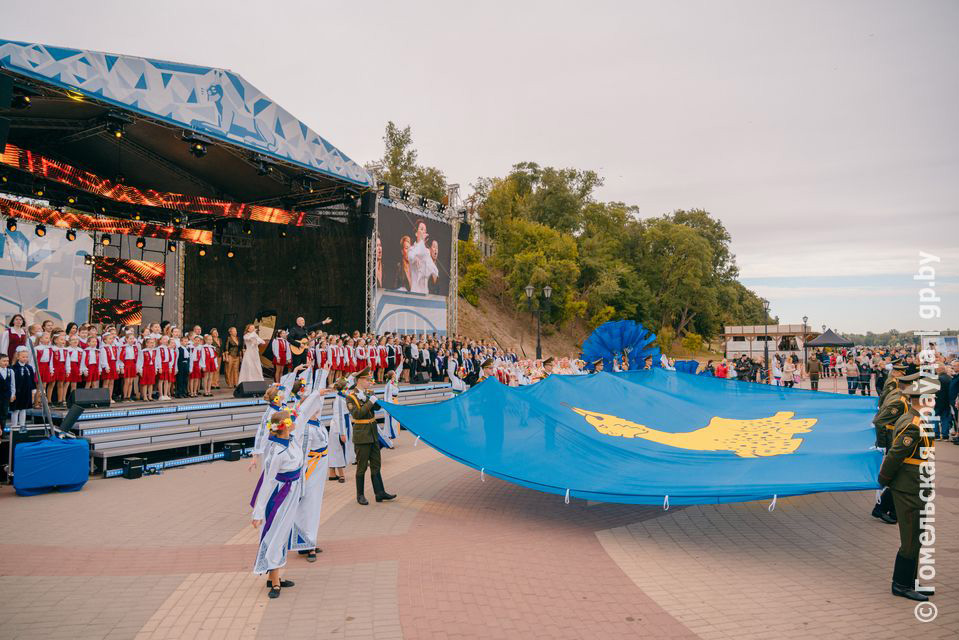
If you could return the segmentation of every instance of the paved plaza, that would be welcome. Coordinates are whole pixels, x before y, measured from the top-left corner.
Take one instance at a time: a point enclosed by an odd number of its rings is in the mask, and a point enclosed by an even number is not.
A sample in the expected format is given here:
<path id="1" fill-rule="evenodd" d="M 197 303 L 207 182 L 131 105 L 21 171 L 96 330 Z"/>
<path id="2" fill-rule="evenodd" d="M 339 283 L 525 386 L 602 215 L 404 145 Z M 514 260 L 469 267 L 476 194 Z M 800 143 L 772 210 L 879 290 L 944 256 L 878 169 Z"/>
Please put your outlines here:
<path id="1" fill-rule="evenodd" d="M 588 503 L 524 489 L 480 474 L 441 456 L 403 432 L 397 450 L 384 452 L 386 486 L 400 495 L 396 502 L 357 506 L 351 476 L 346 484 L 327 483 L 320 537 L 323 551 L 314 565 L 293 554 L 285 572 L 297 585 L 269 601 L 264 578 L 251 575 L 257 532 L 250 526 L 248 500 L 256 478 L 246 461 L 201 464 L 135 480 L 93 478 L 81 492 L 20 498 L 8 486 L 0 490 L 0 639 L 363 638 L 389 639 L 504 638 L 702 638 L 710 640 L 776 638 L 955 638 L 959 634 L 958 447 L 942 442 L 937 450 L 936 551 L 938 619 L 925 624 L 915 620 L 912 602 L 889 595 L 890 574 L 898 543 L 898 530 L 868 516 L 875 492 L 823 494 L 778 500 L 772 513 L 767 502 L 668 509 Z"/>

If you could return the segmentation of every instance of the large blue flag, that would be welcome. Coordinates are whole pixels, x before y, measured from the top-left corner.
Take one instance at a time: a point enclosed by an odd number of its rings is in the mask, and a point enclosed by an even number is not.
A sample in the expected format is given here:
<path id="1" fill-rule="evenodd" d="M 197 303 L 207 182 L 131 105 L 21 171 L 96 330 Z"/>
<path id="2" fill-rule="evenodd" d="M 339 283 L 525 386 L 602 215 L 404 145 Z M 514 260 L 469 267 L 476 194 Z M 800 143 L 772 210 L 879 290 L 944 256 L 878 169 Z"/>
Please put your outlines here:
<path id="1" fill-rule="evenodd" d="M 876 408 L 876 399 L 768 386 L 654 369 L 616 374 L 602 373 L 586 376 L 551 376 L 538 384 L 511 389 L 490 378 L 463 394 L 437 404 L 408 406 L 383 403 L 383 407 L 416 436 L 445 455 L 489 475 L 538 490 L 590 500 L 642 504 L 696 504 L 744 501 L 818 492 L 874 489 L 880 460 L 871 419 Z"/>

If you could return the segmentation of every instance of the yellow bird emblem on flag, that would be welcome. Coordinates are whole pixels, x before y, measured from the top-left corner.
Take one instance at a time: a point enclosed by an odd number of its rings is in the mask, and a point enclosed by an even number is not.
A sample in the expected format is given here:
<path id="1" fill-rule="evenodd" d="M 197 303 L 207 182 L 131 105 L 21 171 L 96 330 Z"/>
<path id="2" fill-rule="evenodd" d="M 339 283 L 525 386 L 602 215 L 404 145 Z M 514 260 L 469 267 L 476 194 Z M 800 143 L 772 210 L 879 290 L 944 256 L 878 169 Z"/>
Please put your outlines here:
<path id="1" fill-rule="evenodd" d="M 802 444 L 803 439 L 794 437 L 796 433 L 808 433 L 817 420 L 813 418 L 793 419 L 794 412 L 780 411 L 769 417 L 747 420 L 713 417 L 707 426 L 688 432 L 672 433 L 661 431 L 615 416 L 573 407 L 569 408 L 580 415 L 600 433 L 613 437 L 640 438 L 673 447 L 699 451 L 729 451 L 741 457 L 752 458 L 791 454 Z"/>

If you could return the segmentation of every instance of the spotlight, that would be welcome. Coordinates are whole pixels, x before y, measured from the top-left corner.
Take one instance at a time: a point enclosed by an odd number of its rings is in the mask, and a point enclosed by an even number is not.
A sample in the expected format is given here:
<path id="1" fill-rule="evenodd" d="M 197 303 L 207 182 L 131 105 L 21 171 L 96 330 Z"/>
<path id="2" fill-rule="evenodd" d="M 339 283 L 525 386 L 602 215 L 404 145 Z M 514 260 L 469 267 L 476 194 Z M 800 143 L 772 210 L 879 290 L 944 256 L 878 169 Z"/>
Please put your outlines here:
<path id="1" fill-rule="evenodd" d="M 207 252 L 205 248 L 201 247 L 198 253 L 200 257 L 205 257 Z"/>
<path id="2" fill-rule="evenodd" d="M 170 240 L 167 245 L 168 252 L 175 253 L 177 249 L 177 244 L 174 240 Z"/>
<path id="3" fill-rule="evenodd" d="M 35 185 L 35 186 L 33 191 L 36 196 L 41 197 L 44 195 L 45 191 L 43 186 L 41 185 Z"/>
<path id="4" fill-rule="evenodd" d="M 247 235 L 252 235 L 252 227 L 249 223 L 245 223 L 243 227 L 243 232 Z"/>
<path id="5" fill-rule="evenodd" d="M 17 95 L 12 97 L 11 104 L 12 108 L 19 109 L 28 109 L 31 105 L 31 98 L 26 95 Z"/>
<path id="6" fill-rule="evenodd" d="M 162 286 L 156 286 L 155 289 L 155 295 L 158 296 L 164 296 L 165 294 L 165 288 Z"/>
<path id="7" fill-rule="evenodd" d="M 134 212 L 133 219 L 138 221 L 141 220 L 141 214 L 137 211 L 138 212 Z"/>
<path id="8" fill-rule="evenodd" d="M 113 135 L 116 139 L 122 138 L 124 134 L 124 126 L 122 123 L 110 120 L 106 124 L 106 130 Z"/>
<path id="9" fill-rule="evenodd" d="M 101 237 L 101 241 L 100 241 L 103 246 L 108 246 L 111 244 L 112 240 L 111 236 L 109 234 L 105 234 Z"/>
<path id="10" fill-rule="evenodd" d="M 178 214 L 177 214 L 173 216 L 172 220 L 174 224 L 179 225 L 182 221 L 182 217 Z"/>
<path id="11" fill-rule="evenodd" d="M 234 252 L 231 248 L 231 250 L 228 250 L 226 256 L 231 259 L 234 258 Z"/>
<path id="12" fill-rule="evenodd" d="M 17 223 L 16 219 L 12 218 L 8 218 L 6 223 L 6 227 L 8 232 L 15 232 L 17 229 Z"/>
<path id="13" fill-rule="evenodd" d="M 205 156 L 208 152 L 207 145 L 202 142 L 195 141 L 190 144 L 190 153 L 196 157 L 201 158 Z"/>
<path id="14" fill-rule="evenodd" d="M 1 183 L 5 184 L 9 182 L 9 178 L 7 174 L 3 173 L 4 174 L 0 174 L 0 183 Z"/>
<path id="15" fill-rule="evenodd" d="M 70 205 L 76 204 L 77 201 L 75 196 L 68 196 L 67 201 Z"/>
<path id="16" fill-rule="evenodd" d="M 46 230 L 45 225 L 41 224 L 37 224 L 35 227 L 35 234 L 39 237 L 44 237 L 46 234 Z"/>
<path id="17" fill-rule="evenodd" d="M 287 237 L 287 233 L 286 229 L 281 229 L 279 232 L 279 234 L 281 238 L 285 238 Z"/>
<path id="18" fill-rule="evenodd" d="M 67 233 L 66 231 L 66 236 L 67 240 L 73 242 L 76 238 L 76 231 L 73 229 L 68 229 Z"/>
<path id="19" fill-rule="evenodd" d="M 85 254 L 84 257 L 84 265 L 89 266 L 94 264 L 94 256 L 93 256 L 89 254 Z"/>
<path id="20" fill-rule="evenodd" d="M 100 212 L 102 213 L 106 213 L 107 209 L 105 206 L 101 206 L 100 208 Z"/>
<path id="21" fill-rule="evenodd" d="M 142 249 L 145 247 L 145 239 L 142 237 L 138 237 L 136 240 L 135 244 L 137 248 Z"/>

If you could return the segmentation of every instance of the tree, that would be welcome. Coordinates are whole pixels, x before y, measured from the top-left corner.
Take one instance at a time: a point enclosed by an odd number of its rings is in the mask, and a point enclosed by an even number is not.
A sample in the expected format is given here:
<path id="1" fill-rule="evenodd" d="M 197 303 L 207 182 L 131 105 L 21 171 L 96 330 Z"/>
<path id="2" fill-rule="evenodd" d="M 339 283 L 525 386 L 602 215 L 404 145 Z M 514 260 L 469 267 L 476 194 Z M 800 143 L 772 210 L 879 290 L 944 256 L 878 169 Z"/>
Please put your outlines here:
<path id="1" fill-rule="evenodd" d="M 416 163 L 418 154 L 413 145 L 411 127 L 399 128 L 394 122 L 388 121 L 383 139 L 385 146 L 384 157 L 379 161 L 366 167 L 377 176 L 377 179 L 391 185 L 406 189 L 432 200 L 442 202 L 447 195 L 447 179 L 443 171 L 435 167 L 420 166 Z"/>

